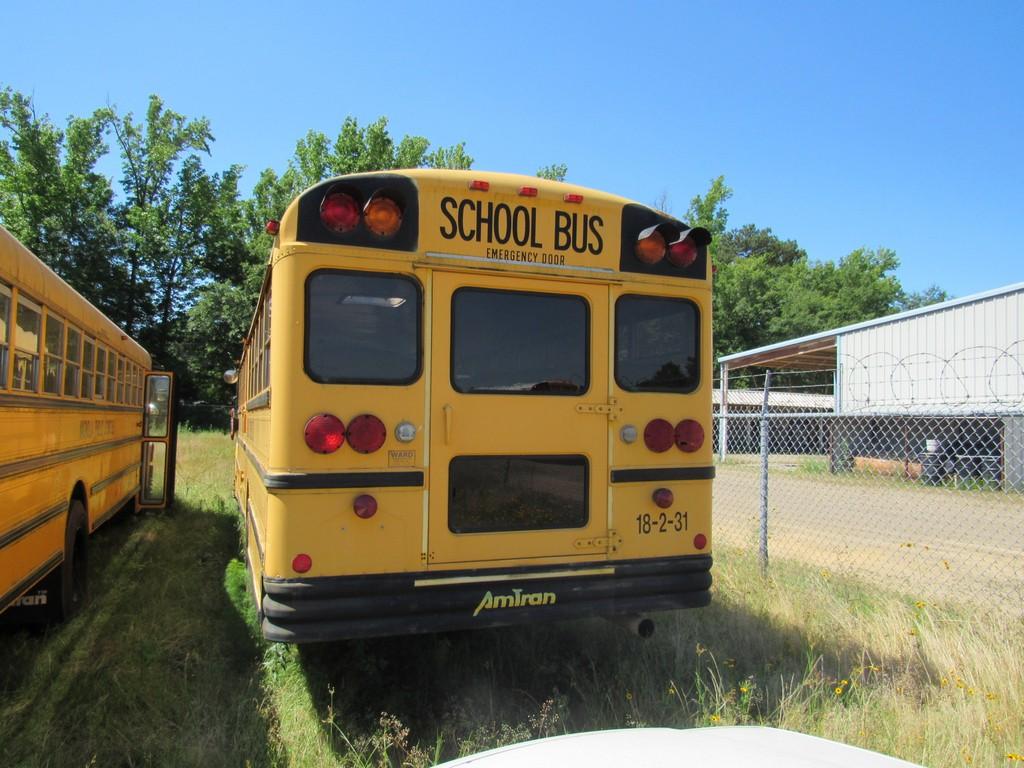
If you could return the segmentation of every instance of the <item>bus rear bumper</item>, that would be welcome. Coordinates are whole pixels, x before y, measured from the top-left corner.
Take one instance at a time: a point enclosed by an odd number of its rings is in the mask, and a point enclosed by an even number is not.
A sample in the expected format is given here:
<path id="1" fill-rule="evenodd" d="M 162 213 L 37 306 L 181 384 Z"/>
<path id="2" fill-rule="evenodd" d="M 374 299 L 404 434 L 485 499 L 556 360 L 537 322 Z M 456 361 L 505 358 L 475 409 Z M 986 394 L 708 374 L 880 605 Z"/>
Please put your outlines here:
<path id="1" fill-rule="evenodd" d="M 708 555 L 509 569 L 463 570 L 402 574 L 263 580 L 262 632 L 271 641 L 300 643 L 447 631 L 589 617 L 609 617 L 704 606 L 710 602 L 712 556 Z"/>

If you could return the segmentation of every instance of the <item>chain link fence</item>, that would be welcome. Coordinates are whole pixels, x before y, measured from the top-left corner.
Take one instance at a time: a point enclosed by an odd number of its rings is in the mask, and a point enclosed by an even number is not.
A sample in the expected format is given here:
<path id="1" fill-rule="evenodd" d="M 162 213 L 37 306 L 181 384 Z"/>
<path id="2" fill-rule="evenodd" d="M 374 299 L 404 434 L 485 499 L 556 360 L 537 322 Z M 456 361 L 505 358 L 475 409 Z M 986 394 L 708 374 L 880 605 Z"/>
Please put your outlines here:
<path id="1" fill-rule="evenodd" d="M 851 575 L 887 590 L 931 603 L 964 604 L 1024 615 L 1024 407 L 983 414 L 940 412 L 838 414 L 829 412 L 778 413 L 769 408 L 767 396 L 758 412 L 718 414 L 715 424 L 714 445 L 718 462 L 714 496 L 716 545 L 760 552 L 763 569 L 775 560 L 797 561 L 823 574 Z"/>

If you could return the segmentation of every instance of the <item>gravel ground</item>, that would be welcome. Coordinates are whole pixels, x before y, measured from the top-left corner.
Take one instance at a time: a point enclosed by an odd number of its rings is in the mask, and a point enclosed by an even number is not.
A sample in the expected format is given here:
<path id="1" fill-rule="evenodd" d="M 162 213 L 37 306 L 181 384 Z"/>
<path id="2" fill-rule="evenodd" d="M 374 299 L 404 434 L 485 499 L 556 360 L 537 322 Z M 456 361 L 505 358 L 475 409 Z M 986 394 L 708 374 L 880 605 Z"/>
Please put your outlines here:
<path id="1" fill-rule="evenodd" d="M 769 475 L 769 558 L 800 561 L 828 573 L 854 575 L 927 602 L 966 602 L 1024 614 L 1024 495 L 1016 492 L 926 486 L 912 480 L 852 474 L 832 475 L 826 471 L 816 474 L 800 469 L 808 463 L 807 457 L 773 462 Z M 760 475 L 757 463 L 719 464 L 714 487 L 714 532 L 718 545 L 758 550 L 760 496 Z"/>

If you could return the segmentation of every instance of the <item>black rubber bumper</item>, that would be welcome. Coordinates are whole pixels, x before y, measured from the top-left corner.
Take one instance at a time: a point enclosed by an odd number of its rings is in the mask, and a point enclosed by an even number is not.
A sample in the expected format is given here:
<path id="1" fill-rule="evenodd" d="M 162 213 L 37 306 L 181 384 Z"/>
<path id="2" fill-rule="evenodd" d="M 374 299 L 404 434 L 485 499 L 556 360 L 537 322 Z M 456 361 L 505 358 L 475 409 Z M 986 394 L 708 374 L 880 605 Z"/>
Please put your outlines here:
<path id="1" fill-rule="evenodd" d="M 463 570 L 387 575 L 301 579 L 264 579 L 262 632 L 272 641 L 301 643 L 458 630 L 587 617 L 614 616 L 704 606 L 710 603 L 711 555 L 492 570 Z"/>

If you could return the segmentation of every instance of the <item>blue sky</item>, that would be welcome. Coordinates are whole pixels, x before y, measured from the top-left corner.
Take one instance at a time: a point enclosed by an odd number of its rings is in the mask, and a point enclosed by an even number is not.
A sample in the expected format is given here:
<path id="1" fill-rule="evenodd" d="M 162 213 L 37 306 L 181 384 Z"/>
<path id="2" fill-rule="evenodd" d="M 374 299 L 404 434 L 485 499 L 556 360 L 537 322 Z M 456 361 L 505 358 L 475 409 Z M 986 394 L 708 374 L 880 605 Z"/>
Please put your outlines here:
<path id="1" fill-rule="evenodd" d="M 753 223 L 799 242 L 814 260 L 837 260 L 856 247 L 890 247 L 903 262 L 897 275 L 909 291 L 936 283 L 957 297 L 1024 280 L 1019 232 L 1024 220 L 1024 2 L 810 2 L 542 3 L 266 2 L 90 3 L 42 1 L 7 5 L 0 83 L 34 96 L 37 108 L 59 123 L 108 103 L 141 116 L 151 92 L 179 113 L 210 118 L 216 139 L 209 168 L 244 163 L 250 185 L 265 166 L 283 170 L 298 138 L 311 128 L 334 135 L 347 114 L 365 123 L 385 114 L 394 135 L 423 134 L 437 146 L 464 141 L 477 169 L 533 173 L 542 165 L 564 161 L 570 181 L 651 203 L 664 193 L 677 216 L 720 173 L 736 193 L 728 205 L 731 225 Z"/>

